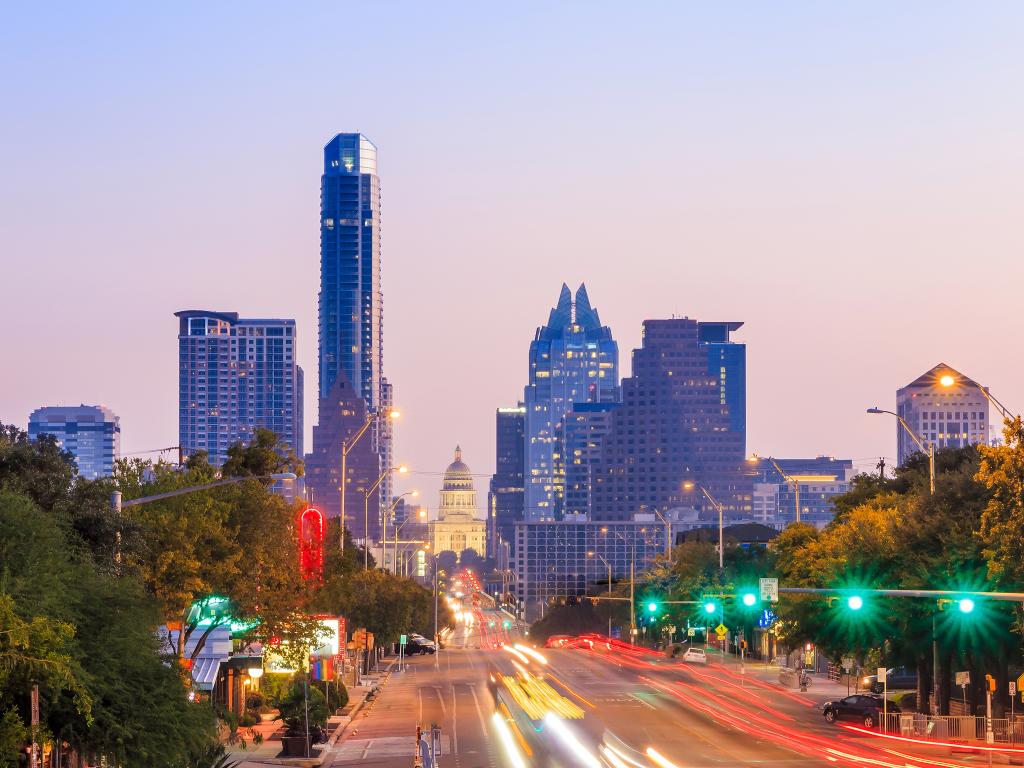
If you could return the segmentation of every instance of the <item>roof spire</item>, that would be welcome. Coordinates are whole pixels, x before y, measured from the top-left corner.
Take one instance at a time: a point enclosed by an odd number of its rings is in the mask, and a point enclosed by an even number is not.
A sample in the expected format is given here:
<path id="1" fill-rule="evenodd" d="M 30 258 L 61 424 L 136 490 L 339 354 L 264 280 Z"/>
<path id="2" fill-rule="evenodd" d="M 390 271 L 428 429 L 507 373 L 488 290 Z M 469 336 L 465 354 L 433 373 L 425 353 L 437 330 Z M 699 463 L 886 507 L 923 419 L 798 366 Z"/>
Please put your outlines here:
<path id="1" fill-rule="evenodd" d="M 457 445 L 455 451 L 455 461 L 461 461 L 461 449 L 459 445 Z"/>

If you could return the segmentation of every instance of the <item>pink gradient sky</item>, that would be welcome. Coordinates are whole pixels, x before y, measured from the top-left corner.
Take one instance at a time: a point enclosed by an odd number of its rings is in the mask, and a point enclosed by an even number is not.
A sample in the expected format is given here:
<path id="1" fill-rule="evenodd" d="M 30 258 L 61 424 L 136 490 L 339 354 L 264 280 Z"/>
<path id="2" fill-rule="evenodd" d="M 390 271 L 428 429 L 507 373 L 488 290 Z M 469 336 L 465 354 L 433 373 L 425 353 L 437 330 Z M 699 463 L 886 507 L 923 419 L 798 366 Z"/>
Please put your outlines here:
<path id="1" fill-rule="evenodd" d="M 593 301 L 619 341 L 624 374 L 645 318 L 679 315 L 747 323 L 737 337 L 748 344 L 749 449 L 781 456 L 827 454 L 873 462 L 895 452 L 893 423 L 863 414 L 868 405 L 892 406 L 896 388 L 942 360 L 989 386 L 1011 409 L 1024 407 L 1020 348 L 1024 179 L 1023 6 L 1017 3 L 627 4 L 565 2 L 498 5 L 327 3 L 282 11 L 254 4 L 182 4 L 163 10 L 66 5 L 12 8 L 0 33 L 0 162 L 0 258 L 2 262 L 0 420 L 23 426 L 38 405 L 103 402 L 121 415 L 125 453 L 177 443 L 176 309 L 198 308 L 297 318 L 307 385 L 307 435 L 315 419 L 319 180 L 322 146 L 336 131 L 364 131 L 380 148 L 383 206 L 386 368 L 403 411 L 396 456 L 418 470 L 441 472 L 458 441 L 475 473 L 493 469 L 493 411 L 522 397 L 529 341 L 565 282 L 586 281 Z M 435 507 L 437 475 L 412 476 L 398 487 L 420 487 Z"/>

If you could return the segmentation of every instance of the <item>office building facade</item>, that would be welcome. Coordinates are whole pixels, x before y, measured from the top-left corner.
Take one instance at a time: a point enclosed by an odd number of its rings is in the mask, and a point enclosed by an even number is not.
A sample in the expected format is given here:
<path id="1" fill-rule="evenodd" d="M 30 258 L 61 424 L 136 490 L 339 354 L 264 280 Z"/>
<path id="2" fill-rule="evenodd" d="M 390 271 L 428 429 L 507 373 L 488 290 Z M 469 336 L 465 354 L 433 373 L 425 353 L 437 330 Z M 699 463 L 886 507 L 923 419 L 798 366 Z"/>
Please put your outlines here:
<path id="1" fill-rule="evenodd" d="M 514 545 L 514 525 L 523 519 L 524 499 L 524 445 L 525 407 L 521 404 L 514 407 L 504 407 L 496 409 L 496 439 L 495 472 L 491 479 L 488 497 L 488 555 L 497 559 L 503 555 L 506 547 L 510 552 Z"/>
<path id="2" fill-rule="evenodd" d="M 960 448 L 979 443 L 987 445 L 989 430 L 989 402 L 981 385 L 945 364 L 940 363 L 897 392 L 897 413 L 920 438 L 926 447 L 943 448 Z M 900 465 L 921 449 L 897 422 L 897 457 Z"/>
<path id="3" fill-rule="evenodd" d="M 236 442 L 249 443 L 256 428 L 270 429 L 301 458 L 303 449 L 302 370 L 296 363 L 296 321 L 289 319 L 246 319 L 233 312 L 187 310 L 174 313 L 179 320 L 179 443 L 186 457 L 200 450 L 208 452 L 210 463 L 219 467 L 227 458 L 227 449 Z"/>
<path id="4" fill-rule="evenodd" d="M 601 445 L 611 426 L 611 415 L 619 403 L 574 403 L 570 411 L 561 421 L 557 443 L 559 454 L 555 464 L 555 474 L 564 489 L 560 510 L 556 509 L 558 518 L 564 515 L 591 515 L 590 490 L 593 483 L 592 471 L 594 462 L 601 456 Z"/>
<path id="5" fill-rule="evenodd" d="M 77 406 L 47 406 L 33 411 L 29 418 L 28 433 L 30 440 L 36 440 L 43 434 L 53 436 L 64 450 L 68 451 L 74 456 L 79 476 L 91 480 L 113 475 L 115 462 L 120 458 L 120 428 L 119 417 L 110 409 L 102 405 L 92 406 L 84 405 Z"/>
<path id="6" fill-rule="evenodd" d="M 555 471 L 561 453 L 556 434 L 561 421 L 575 402 L 605 403 L 618 401 L 618 347 L 608 326 L 602 326 L 596 309 L 591 306 L 585 285 L 580 286 L 574 299 L 567 286 L 563 284 L 557 306 L 551 310 L 547 324 L 537 329 L 529 354 L 529 382 L 525 389 L 524 455 L 525 459 L 524 498 L 524 520 L 555 519 L 565 489 Z"/>
<path id="7" fill-rule="evenodd" d="M 657 557 L 665 553 L 666 529 L 650 516 L 640 516 L 641 519 L 612 522 L 587 521 L 582 516 L 568 515 L 561 521 L 527 521 L 516 524 L 516 543 L 514 559 L 515 593 L 527 621 L 535 620 L 552 603 L 579 596 L 598 596 L 607 590 L 608 573 L 610 568 L 613 581 L 629 577 L 631 563 L 635 562 L 636 574 L 648 569 Z"/>
<path id="8" fill-rule="evenodd" d="M 688 318 L 645 321 L 642 347 L 633 351 L 632 377 L 622 380 L 622 405 L 612 412 L 610 428 L 602 440 L 600 458 L 592 462 L 591 515 L 596 520 L 628 520 L 636 513 L 685 507 L 702 509 L 708 505 L 701 488 L 706 489 L 724 508 L 729 519 L 747 519 L 751 510 L 752 478 L 744 471 L 745 423 L 732 412 L 736 403 L 745 402 L 745 345 L 732 342 L 730 336 L 742 323 L 703 323 Z M 715 331 L 706 342 L 708 328 Z"/>

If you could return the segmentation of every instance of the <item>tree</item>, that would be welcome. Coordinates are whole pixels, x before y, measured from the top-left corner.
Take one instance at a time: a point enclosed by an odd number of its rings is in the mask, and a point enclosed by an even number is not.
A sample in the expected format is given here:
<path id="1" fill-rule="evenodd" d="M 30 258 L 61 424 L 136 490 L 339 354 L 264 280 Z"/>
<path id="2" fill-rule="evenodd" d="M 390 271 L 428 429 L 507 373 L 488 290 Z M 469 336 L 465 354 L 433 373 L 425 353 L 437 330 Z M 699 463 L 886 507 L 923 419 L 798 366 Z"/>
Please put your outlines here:
<path id="1" fill-rule="evenodd" d="M 296 457 L 291 447 L 280 441 L 276 433 L 271 430 L 263 428 L 256 428 L 252 438 L 248 444 L 238 442 L 230 446 L 227 453 L 228 457 L 220 469 L 225 477 L 253 476 L 258 477 L 287 472 L 292 472 L 300 476 L 303 474 L 302 462 Z"/>
<path id="2" fill-rule="evenodd" d="M 989 575 L 997 584 L 1015 587 L 1024 581 L 1024 458 L 1024 423 L 1019 416 L 1007 421 L 1004 431 L 1004 445 L 979 448 L 981 460 L 976 477 L 991 494 L 982 515 L 980 535 L 988 561 Z"/>
<path id="3" fill-rule="evenodd" d="M 61 449 L 56 439 L 50 435 L 42 435 L 36 440 L 30 440 L 26 433 L 13 425 L 0 425 L 0 488 L 26 495 L 46 511 L 53 511 L 57 505 L 66 495 L 74 480 L 77 470 L 73 455 L 68 451 Z"/>

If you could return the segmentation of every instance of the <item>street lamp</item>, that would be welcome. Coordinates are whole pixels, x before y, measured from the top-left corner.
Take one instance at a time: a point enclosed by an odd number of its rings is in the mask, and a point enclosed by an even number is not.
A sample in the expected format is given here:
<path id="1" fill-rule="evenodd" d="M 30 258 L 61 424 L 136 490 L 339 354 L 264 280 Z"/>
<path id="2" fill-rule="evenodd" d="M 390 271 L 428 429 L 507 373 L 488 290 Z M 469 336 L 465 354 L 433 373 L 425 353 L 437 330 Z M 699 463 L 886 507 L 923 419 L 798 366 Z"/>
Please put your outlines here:
<path id="1" fill-rule="evenodd" d="M 587 558 L 597 557 L 605 564 L 608 570 L 608 577 L 607 584 L 609 597 L 611 596 L 612 568 L 610 564 L 601 554 L 594 551 L 587 551 Z M 608 628 L 608 636 L 611 637 L 612 633 L 612 620 L 611 611 L 609 607 Z"/>
<path id="2" fill-rule="evenodd" d="M 114 512 L 120 512 L 122 509 L 191 493 L 243 482 L 250 479 L 261 480 L 297 480 L 297 474 L 290 472 L 285 472 L 258 476 L 244 476 L 225 478 L 200 485 L 183 488 L 149 496 L 137 498 L 122 502 L 122 491 L 113 491 L 111 495 L 111 507 Z"/>
<path id="3" fill-rule="evenodd" d="M 636 548 L 635 531 L 632 542 L 627 541 L 618 531 L 611 531 L 612 534 L 631 547 L 630 574 L 630 610 L 631 642 L 634 641 L 636 633 L 635 612 L 635 568 Z M 607 526 L 600 528 L 600 534 L 606 535 L 610 532 Z M 646 529 L 640 529 L 644 533 Z"/>
<path id="4" fill-rule="evenodd" d="M 368 503 L 370 495 L 374 493 L 391 471 L 397 471 L 401 474 L 408 473 L 408 468 L 403 465 L 396 467 L 389 467 L 383 471 L 376 481 L 368 490 L 364 491 L 364 570 L 368 570 L 369 531 L 368 526 Z"/>
<path id="5" fill-rule="evenodd" d="M 911 428 L 902 417 L 892 411 L 872 407 L 865 411 L 869 414 L 887 414 L 895 416 L 899 423 L 923 453 L 927 454 L 929 461 L 929 473 L 930 493 L 934 496 L 936 479 L 935 460 L 934 444 L 931 443 L 926 447 L 923 441 Z"/>
<path id="6" fill-rule="evenodd" d="M 393 419 L 399 418 L 400 412 L 393 408 L 386 411 L 378 411 L 368 414 L 364 423 L 353 437 L 342 442 L 340 498 L 340 550 L 344 552 L 344 540 L 346 516 L 347 459 L 348 453 L 366 433 L 368 429 L 377 419 L 386 414 L 386 418 Z"/>
<path id="7" fill-rule="evenodd" d="M 655 508 L 652 510 L 665 526 L 666 530 L 666 556 L 671 567 L 673 558 L 672 553 L 673 549 L 672 542 L 672 533 L 671 522 L 667 519 L 668 518 Z"/>
<path id="8" fill-rule="evenodd" d="M 965 383 L 973 384 L 977 388 L 990 404 L 994 406 L 1000 413 L 1004 419 L 1011 419 L 1012 415 L 1008 408 L 1007 408 L 990 393 L 987 388 L 982 386 L 973 380 L 967 379 Z M 950 388 L 958 383 L 956 378 L 950 373 L 946 373 L 939 378 L 938 382 L 941 387 L 946 388 Z"/>
<path id="9" fill-rule="evenodd" d="M 398 546 L 401 542 L 403 545 L 413 543 L 423 543 L 423 540 L 399 541 L 399 531 L 406 526 L 414 518 L 408 518 L 400 525 L 396 526 L 394 545 L 395 543 L 396 576 L 397 574 Z M 424 522 L 427 518 L 427 511 L 424 509 L 420 509 L 418 515 L 419 521 Z M 404 573 L 405 567 L 405 549 L 403 546 L 402 564 Z"/>
<path id="10" fill-rule="evenodd" d="M 770 455 L 767 460 L 785 481 L 793 485 L 795 496 L 795 522 L 799 523 L 801 520 L 800 487 L 800 482 L 835 482 L 836 478 L 836 474 L 829 474 L 815 475 L 811 474 L 803 475 L 791 475 L 785 472 Z M 752 458 L 756 461 L 762 458 L 755 453 Z"/>
<path id="11" fill-rule="evenodd" d="M 387 544 L 386 526 L 389 515 L 393 520 L 395 511 L 399 502 L 407 496 L 416 497 L 419 495 L 418 490 L 413 490 L 401 494 L 395 497 L 383 517 L 382 530 L 381 538 L 385 561 L 386 561 L 386 550 Z M 397 543 L 396 544 L 394 556 L 397 564 Z M 397 542 L 398 531 L 396 526 L 395 538 Z M 395 572 L 397 575 L 397 566 Z"/>
<path id="12" fill-rule="evenodd" d="M 685 481 L 683 484 L 683 490 L 691 491 L 697 486 L 705 497 L 717 508 L 719 523 L 719 544 L 718 548 L 719 552 L 719 568 L 724 570 L 724 527 L 723 523 L 724 511 L 723 505 L 715 499 L 703 485 L 696 484 L 692 481 Z"/>

